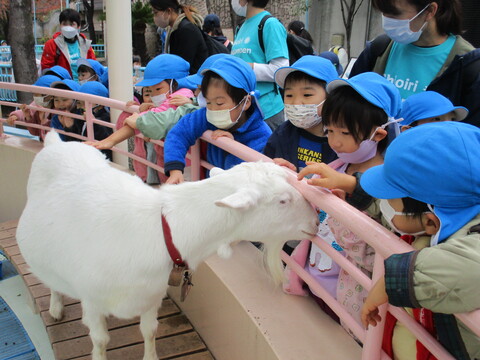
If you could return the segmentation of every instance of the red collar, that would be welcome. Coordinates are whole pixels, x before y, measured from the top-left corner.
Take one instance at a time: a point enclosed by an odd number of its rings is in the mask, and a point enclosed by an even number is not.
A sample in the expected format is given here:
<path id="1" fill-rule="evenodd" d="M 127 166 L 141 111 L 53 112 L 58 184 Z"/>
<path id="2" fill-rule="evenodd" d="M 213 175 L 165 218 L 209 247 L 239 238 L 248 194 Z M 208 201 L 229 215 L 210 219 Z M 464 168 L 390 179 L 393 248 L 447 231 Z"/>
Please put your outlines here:
<path id="1" fill-rule="evenodd" d="M 179 252 L 175 246 L 174 245 L 172 239 L 171 231 L 167 221 L 165 217 L 162 213 L 162 225 L 164 238 L 167 249 L 171 258 L 175 265 L 180 266 L 186 266 L 186 264 L 183 260 Z"/>

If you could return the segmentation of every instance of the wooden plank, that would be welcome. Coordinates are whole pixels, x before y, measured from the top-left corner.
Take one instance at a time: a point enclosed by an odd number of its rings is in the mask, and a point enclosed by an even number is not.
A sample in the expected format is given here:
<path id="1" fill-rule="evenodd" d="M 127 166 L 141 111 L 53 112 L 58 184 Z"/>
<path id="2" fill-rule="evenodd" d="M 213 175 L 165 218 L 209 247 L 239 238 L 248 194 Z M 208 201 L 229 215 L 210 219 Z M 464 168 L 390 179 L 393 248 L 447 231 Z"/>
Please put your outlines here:
<path id="1" fill-rule="evenodd" d="M 5 254 L 9 256 L 7 257 L 13 257 L 11 256 L 19 255 L 21 254 L 19 249 L 18 245 L 12 245 L 14 246 L 7 247 L 3 250 L 5 250 Z"/>
<path id="2" fill-rule="evenodd" d="M 65 306 L 64 313 L 64 317 L 58 322 L 53 319 L 48 312 L 48 308 L 43 310 L 40 314 L 42 318 L 44 323 L 47 327 L 50 326 L 67 322 L 81 319 L 82 315 L 82 310 L 81 305 L 78 301 L 77 303 Z M 180 314 L 180 310 L 172 300 L 167 298 L 162 301 L 162 305 L 158 312 L 158 318 L 160 318 Z M 42 299 L 42 305 L 45 301 L 45 299 Z"/>
<path id="3" fill-rule="evenodd" d="M 50 295 L 46 296 L 45 296 L 34 299 L 38 306 L 38 310 L 41 312 L 49 309 L 50 301 Z M 63 304 L 65 305 L 69 305 L 77 303 L 79 303 L 79 301 L 68 297 L 64 297 Z"/>
<path id="4" fill-rule="evenodd" d="M 71 339 L 88 335 L 88 328 L 83 324 L 81 320 L 75 320 L 77 321 L 72 321 L 61 324 L 49 326 L 47 330 L 52 344 L 62 341 L 65 341 Z M 160 332 L 170 331 L 172 324 L 182 323 L 183 322 L 188 323 L 188 321 L 184 315 L 176 315 L 171 317 L 160 319 L 157 332 L 157 336 L 161 336 Z M 107 319 L 107 328 L 111 331 L 118 328 L 128 327 L 134 325 L 138 325 L 140 321 L 139 317 L 131 319 L 120 319 L 111 317 Z M 189 325 L 187 329 L 188 330 L 192 327 Z"/>
<path id="5" fill-rule="evenodd" d="M 173 357 L 181 356 L 183 355 L 182 359 L 189 359 L 202 360 L 213 359 L 213 357 L 194 357 L 190 358 L 188 354 L 194 354 L 193 357 L 198 352 L 206 350 L 206 346 L 196 332 L 190 332 L 184 334 L 156 340 L 157 355 L 159 356 L 159 360 L 169 359 Z M 143 343 L 107 351 L 108 360 L 126 360 L 141 359 L 143 356 L 144 348 Z M 75 360 L 91 360 L 91 356 L 83 356 L 79 358 L 75 358 Z"/>
<path id="6" fill-rule="evenodd" d="M 191 354 L 177 358 L 174 359 L 177 360 L 215 360 L 214 358 L 208 350 L 207 351 L 203 351 L 198 353 L 192 354 Z"/>
<path id="7" fill-rule="evenodd" d="M 3 240 L 12 238 L 16 239 L 15 238 L 16 229 L 8 229 L 0 232 L 0 240 Z M 16 240 L 15 241 L 16 243 Z"/>
<path id="8" fill-rule="evenodd" d="M 0 237 L 0 249 L 4 249 L 9 247 L 17 245 L 16 239 L 14 235 L 15 234 L 10 234 L 10 236 Z"/>
<path id="9" fill-rule="evenodd" d="M 12 229 L 16 229 L 18 225 L 18 220 L 11 220 L 9 221 L 5 221 L 7 222 L 0 223 L 0 232 L 4 231 L 5 230 Z"/>
<path id="10" fill-rule="evenodd" d="M 22 264 L 18 265 L 14 264 L 15 268 L 18 270 L 19 274 L 23 275 L 24 276 L 32 273 L 31 272 L 31 271 L 28 265 L 29 264 Z"/>
<path id="11" fill-rule="evenodd" d="M 41 282 L 35 275 L 31 274 L 26 274 L 28 275 L 23 276 L 23 279 L 25 283 L 27 286 L 31 286 L 41 284 Z"/>
<path id="12" fill-rule="evenodd" d="M 15 255 L 10 258 L 12 263 L 15 263 L 16 266 L 19 266 L 26 263 L 26 262 L 22 255 L 20 253 L 19 255 Z"/>
<path id="13" fill-rule="evenodd" d="M 28 288 L 30 292 L 34 298 L 37 298 L 50 295 L 50 289 L 43 284 L 37 284 L 39 285 L 35 285 L 28 287 Z"/>
<path id="14" fill-rule="evenodd" d="M 81 356 L 86 356 L 91 352 L 92 346 L 89 335 L 77 338 L 52 344 L 53 349 L 55 354 L 58 359 L 68 359 Z M 114 349 L 124 347 L 133 344 L 139 344 L 143 342 L 143 339 L 137 324 L 125 327 L 116 329 L 109 331 L 110 339 L 107 349 Z M 180 315 L 163 319 L 159 323 L 157 330 L 156 338 L 169 336 L 193 330 L 187 318 L 183 315 Z"/>

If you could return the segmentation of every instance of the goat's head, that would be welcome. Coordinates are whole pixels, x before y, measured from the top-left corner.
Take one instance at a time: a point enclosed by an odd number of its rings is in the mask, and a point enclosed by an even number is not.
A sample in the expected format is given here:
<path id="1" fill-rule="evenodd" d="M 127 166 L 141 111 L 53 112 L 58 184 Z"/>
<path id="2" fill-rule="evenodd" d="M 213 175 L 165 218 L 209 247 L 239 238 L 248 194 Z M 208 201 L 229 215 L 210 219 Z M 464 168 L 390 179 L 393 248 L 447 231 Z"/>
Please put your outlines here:
<path id="1" fill-rule="evenodd" d="M 312 237 L 317 232 L 318 220 L 317 215 L 310 203 L 287 181 L 287 170 L 272 163 L 256 162 L 258 163 L 243 163 L 225 172 L 219 169 L 212 169 L 211 176 L 225 177 L 225 181 L 235 182 L 236 191 L 214 203 L 218 206 L 229 208 L 242 215 L 238 218 L 242 224 L 236 228 L 240 233 L 241 240 L 246 240 L 263 243 L 268 254 L 267 264 L 274 277 L 279 277 L 270 262 L 280 262 L 279 252 L 285 242 L 289 240 L 298 240 Z M 219 255 L 228 256 L 230 249 L 228 245 L 219 250 Z"/>

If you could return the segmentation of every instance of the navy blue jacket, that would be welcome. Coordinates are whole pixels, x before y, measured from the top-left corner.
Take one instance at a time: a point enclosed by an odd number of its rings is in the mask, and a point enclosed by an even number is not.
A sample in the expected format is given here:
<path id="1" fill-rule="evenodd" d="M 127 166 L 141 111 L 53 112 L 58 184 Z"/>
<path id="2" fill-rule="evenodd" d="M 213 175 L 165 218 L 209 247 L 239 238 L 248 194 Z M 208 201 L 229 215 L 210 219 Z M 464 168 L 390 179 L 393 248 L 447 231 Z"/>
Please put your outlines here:
<path id="1" fill-rule="evenodd" d="M 293 125 L 290 121 L 284 121 L 274 132 L 270 137 L 263 151 L 265 155 L 271 158 L 282 158 L 290 162 L 296 166 L 298 172 L 298 148 L 301 136 L 308 137 L 310 133 Z M 328 144 L 328 140 L 325 136 L 322 140 L 322 154 L 323 162 L 329 163 L 337 158 L 336 153 L 332 150 Z"/>

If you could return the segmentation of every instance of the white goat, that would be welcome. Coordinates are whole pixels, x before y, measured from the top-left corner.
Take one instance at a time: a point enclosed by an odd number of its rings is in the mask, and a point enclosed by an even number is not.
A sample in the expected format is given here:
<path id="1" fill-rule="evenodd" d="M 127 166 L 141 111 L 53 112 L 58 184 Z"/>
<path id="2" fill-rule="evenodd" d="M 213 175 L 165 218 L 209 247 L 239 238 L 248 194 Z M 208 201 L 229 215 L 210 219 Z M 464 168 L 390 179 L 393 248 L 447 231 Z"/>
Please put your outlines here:
<path id="1" fill-rule="evenodd" d="M 157 311 L 166 292 L 168 277 L 173 265 L 166 248 L 162 230 L 161 215 L 164 214 L 170 226 L 174 245 L 192 269 L 214 252 L 223 257 L 231 255 L 231 244 L 240 240 L 263 242 L 267 248 L 276 249 L 271 255 L 280 263 L 278 251 L 285 241 L 313 235 L 317 229 L 317 217 L 312 207 L 286 179 L 287 175 L 283 168 L 269 163 L 245 163 L 226 171 L 211 171 L 215 176 L 203 181 L 163 186 L 159 189 L 152 189 L 136 177 L 111 167 L 100 152 L 92 147 L 76 142 L 62 142 L 56 133 L 50 131 L 45 140 L 45 147 L 33 161 L 27 189 L 28 200 L 17 229 L 17 240 L 22 253 L 34 274 L 51 289 L 50 315 L 59 320 L 63 313 L 62 294 L 79 299 L 83 309 L 83 321 L 89 329 L 93 345 L 92 356 L 94 360 L 106 359 L 106 347 L 109 340 L 105 317 L 111 315 L 121 318 L 141 317 L 140 329 L 145 341 L 144 360 L 156 360 L 155 337 L 157 326 Z"/>

